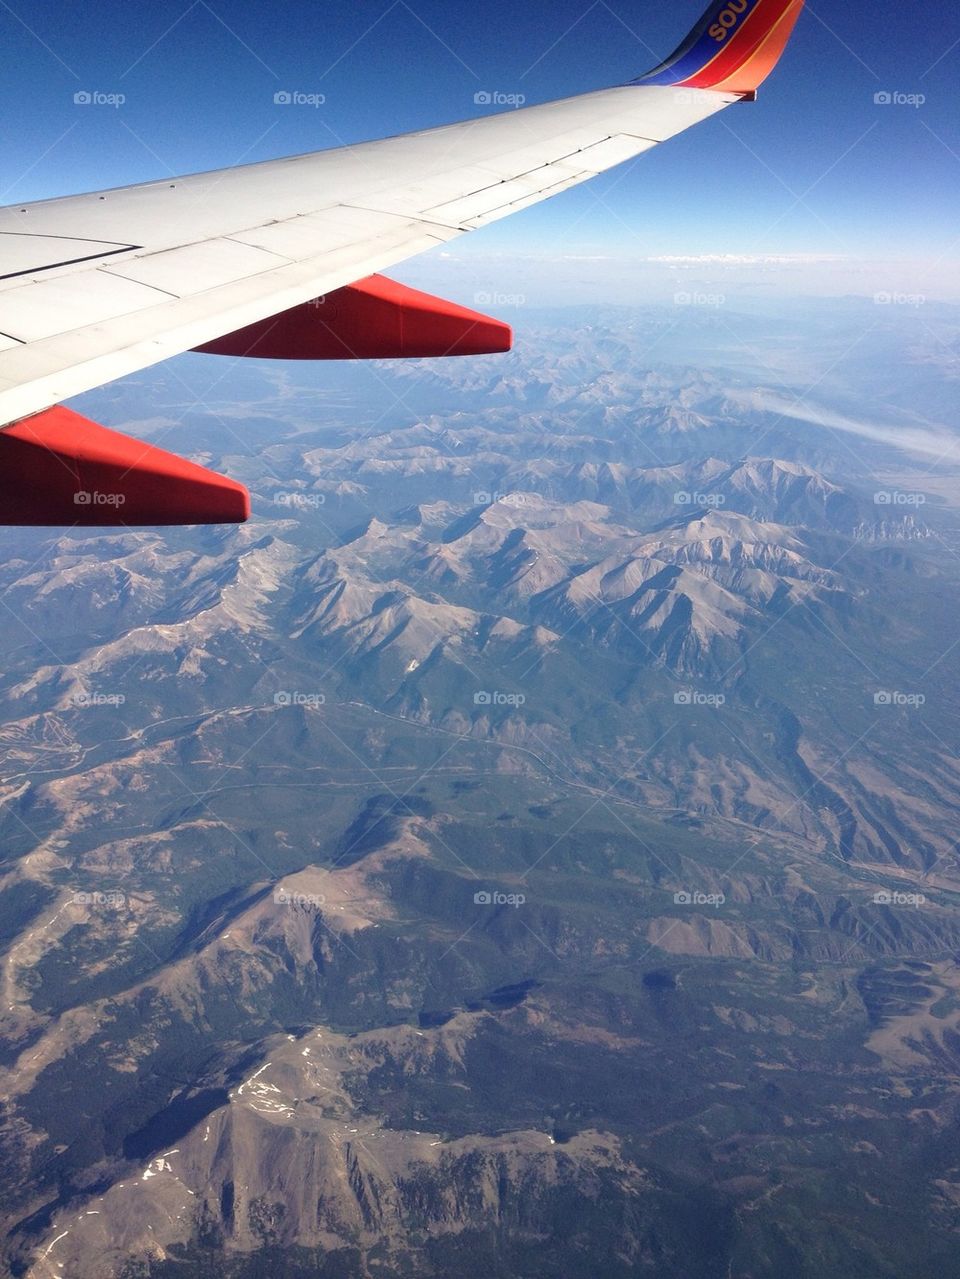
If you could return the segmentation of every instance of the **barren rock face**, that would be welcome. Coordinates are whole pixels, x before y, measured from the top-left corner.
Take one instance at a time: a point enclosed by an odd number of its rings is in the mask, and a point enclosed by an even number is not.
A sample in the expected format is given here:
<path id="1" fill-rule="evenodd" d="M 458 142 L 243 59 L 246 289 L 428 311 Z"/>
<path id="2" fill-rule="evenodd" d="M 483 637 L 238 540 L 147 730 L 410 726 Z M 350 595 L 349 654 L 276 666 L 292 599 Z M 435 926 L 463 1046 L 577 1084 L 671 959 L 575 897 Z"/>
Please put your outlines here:
<path id="1" fill-rule="evenodd" d="M 530 1236 L 549 1233 L 552 1203 L 560 1194 L 595 1195 L 607 1184 L 641 1189 L 643 1173 L 623 1160 L 616 1137 L 584 1132 L 562 1146 L 544 1131 L 515 1131 L 498 1137 L 447 1139 L 432 1133 L 387 1128 L 355 1103 L 343 1081 L 396 1062 L 418 1072 L 458 1070 L 464 1043 L 474 1031 L 466 1015 L 439 1031 L 365 1035 L 352 1040 L 323 1030 L 271 1044 L 270 1056 L 171 1148 L 157 1154 L 78 1214 L 66 1214 L 55 1225 L 64 1228 L 50 1254 L 76 1275 L 120 1276 L 131 1258 L 164 1258 L 205 1231 L 215 1231 L 227 1255 L 251 1253 L 267 1244 L 333 1250 L 389 1248 L 400 1261 L 417 1259 L 415 1239 L 482 1230 L 490 1220 L 504 1221 Z M 43 1262 L 34 1273 L 46 1274 Z"/>

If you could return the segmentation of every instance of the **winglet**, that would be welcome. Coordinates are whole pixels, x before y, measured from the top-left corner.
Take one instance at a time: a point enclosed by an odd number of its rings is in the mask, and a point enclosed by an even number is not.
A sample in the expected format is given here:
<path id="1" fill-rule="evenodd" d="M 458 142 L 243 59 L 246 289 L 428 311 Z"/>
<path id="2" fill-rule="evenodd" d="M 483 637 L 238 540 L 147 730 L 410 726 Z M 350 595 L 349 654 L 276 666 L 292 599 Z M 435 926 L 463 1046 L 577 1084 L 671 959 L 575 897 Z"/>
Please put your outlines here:
<path id="1" fill-rule="evenodd" d="M 778 63 L 803 7 L 804 0 L 715 0 L 685 41 L 666 61 L 635 83 L 639 84 L 709 89 L 740 94 L 750 98 Z"/>

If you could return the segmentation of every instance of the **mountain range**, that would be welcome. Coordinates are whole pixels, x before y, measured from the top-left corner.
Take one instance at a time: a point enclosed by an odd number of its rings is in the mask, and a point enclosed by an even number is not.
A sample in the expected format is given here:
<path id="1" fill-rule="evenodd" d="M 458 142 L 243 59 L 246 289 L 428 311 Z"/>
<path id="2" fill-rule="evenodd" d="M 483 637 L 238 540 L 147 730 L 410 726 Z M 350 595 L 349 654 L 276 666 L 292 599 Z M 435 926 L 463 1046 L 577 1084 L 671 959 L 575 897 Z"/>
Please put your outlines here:
<path id="1" fill-rule="evenodd" d="M 955 1275 L 960 1175 L 953 1138 L 960 1029 L 956 594 L 960 579 L 955 471 L 888 443 L 771 411 L 772 396 L 803 398 L 813 362 L 836 365 L 815 393 L 837 421 L 859 416 L 930 436 L 957 428 L 942 416 L 959 373 L 939 352 L 960 330 L 948 308 L 930 316 L 938 343 L 891 315 L 842 363 L 869 303 L 757 317 L 638 309 L 530 316 L 511 357 L 317 370 L 248 362 L 226 378 L 199 355 L 104 390 L 98 414 L 241 477 L 254 491 L 255 519 L 241 529 L 9 532 L 0 581 L 5 653 L 0 801 L 0 1155 L 4 1264 L 13 1276 L 89 1279 L 424 1276 L 891 1276 Z M 916 391 L 905 405 L 883 376 L 896 348 Z M 136 422 L 146 378 L 160 417 Z"/>

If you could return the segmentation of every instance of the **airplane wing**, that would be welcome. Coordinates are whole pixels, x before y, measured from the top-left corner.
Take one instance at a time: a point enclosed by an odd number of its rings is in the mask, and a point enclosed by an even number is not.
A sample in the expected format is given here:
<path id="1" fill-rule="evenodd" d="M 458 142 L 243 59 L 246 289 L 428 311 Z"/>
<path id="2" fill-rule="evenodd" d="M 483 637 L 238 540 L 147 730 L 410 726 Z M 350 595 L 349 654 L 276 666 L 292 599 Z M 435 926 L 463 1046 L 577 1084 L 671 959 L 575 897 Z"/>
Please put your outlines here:
<path id="1" fill-rule="evenodd" d="M 509 326 L 382 278 L 381 270 L 572 187 L 657 145 L 735 102 L 750 99 L 780 58 L 804 0 L 716 0 L 672 58 L 632 84 L 394 138 L 197 175 L 0 209 L 0 524 L 151 524 L 235 521 L 248 518 L 249 498 L 242 486 L 159 449 L 117 434 L 59 405 L 62 400 L 190 349 L 240 356 L 318 359 L 467 354 L 509 349 Z"/>

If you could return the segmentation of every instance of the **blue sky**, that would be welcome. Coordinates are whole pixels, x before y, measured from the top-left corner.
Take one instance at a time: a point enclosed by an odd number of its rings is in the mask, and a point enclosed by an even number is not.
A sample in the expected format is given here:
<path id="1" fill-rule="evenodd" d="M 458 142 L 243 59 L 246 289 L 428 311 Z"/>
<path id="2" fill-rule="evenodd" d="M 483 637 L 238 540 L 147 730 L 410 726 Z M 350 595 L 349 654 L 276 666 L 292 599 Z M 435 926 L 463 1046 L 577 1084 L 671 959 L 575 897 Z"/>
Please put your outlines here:
<path id="1" fill-rule="evenodd" d="M 4 203 L 212 168 L 373 137 L 480 114 L 474 95 L 483 90 L 524 96 L 529 103 L 629 80 L 669 53 L 699 15 L 705 0 L 533 0 L 456 5 L 435 0 L 362 0 L 352 5 L 292 0 L 275 7 L 249 0 L 161 0 L 135 9 L 112 0 L 95 5 L 0 3 L 0 34 L 5 52 L 1 189 Z M 804 14 L 785 59 L 755 105 L 741 105 L 598 181 L 459 243 L 454 256 L 474 263 L 519 256 L 546 263 L 602 256 L 612 261 L 732 255 L 794 259 L 826 284 L 846 277 L 836 261 L 871 263 L 869 282 L 932 292 L 957 275 L 960 242 L 960 114 L 955 106 L 960 57 L 960 15 L 953 0 L 908 5 L 892 0 L 815 0 Z M 273 96 L 281 90 L 325 97 L 322 106 L 276 105 Z M 922 105 L 876 105 L 881 91 L 924 97 Z M 124 96 L 120 106 L 74 103 L 75 93 Z"/>

